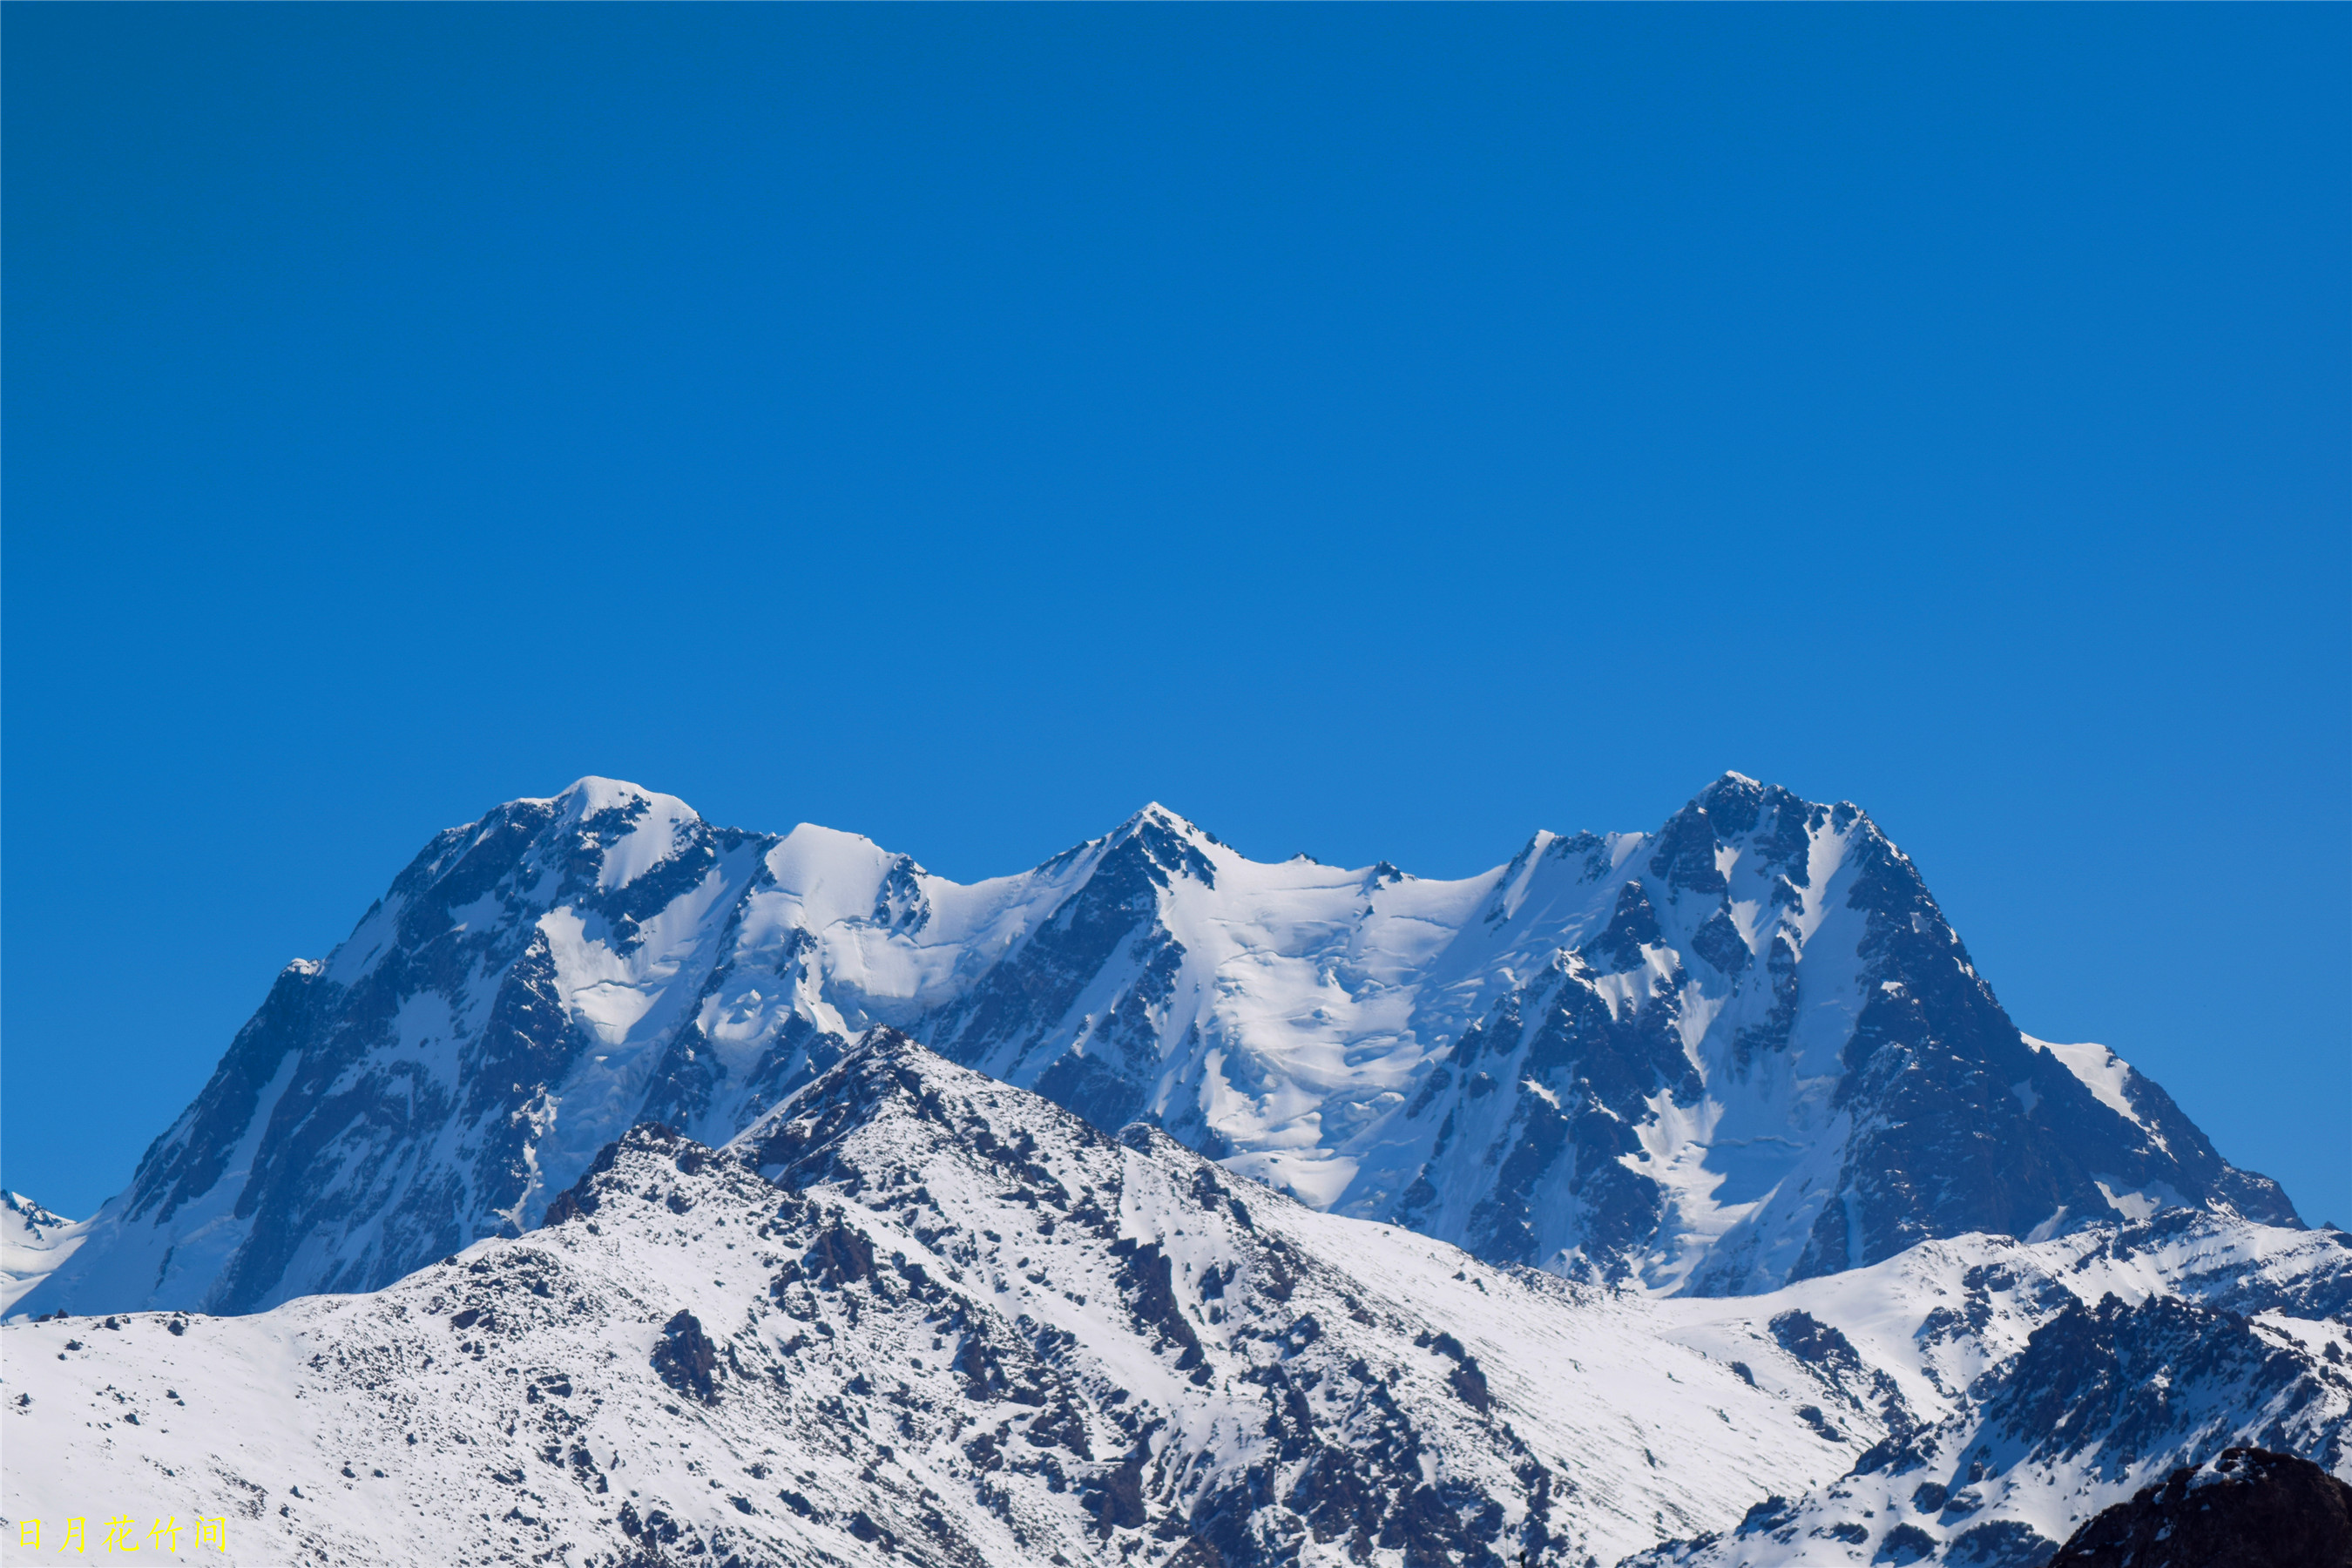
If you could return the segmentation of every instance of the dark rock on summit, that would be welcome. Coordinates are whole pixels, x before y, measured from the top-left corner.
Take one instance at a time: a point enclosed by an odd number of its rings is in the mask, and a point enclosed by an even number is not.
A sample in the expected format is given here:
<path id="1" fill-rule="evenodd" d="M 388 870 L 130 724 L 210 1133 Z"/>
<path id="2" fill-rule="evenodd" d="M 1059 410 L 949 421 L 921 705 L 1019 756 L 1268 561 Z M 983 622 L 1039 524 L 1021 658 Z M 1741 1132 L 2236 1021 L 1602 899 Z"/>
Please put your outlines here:
<path id="1" fill-rule="evenodd" d="M 2259 1448 L 2230 1448 L 2208 1465 L 2175 1470 L 2167 1479 L 2105 1510 L 2083 1526 L 2049 1562 L 2049 1568 L 2352 1568 L 2352 1488 L 2307 1459 Z"/>

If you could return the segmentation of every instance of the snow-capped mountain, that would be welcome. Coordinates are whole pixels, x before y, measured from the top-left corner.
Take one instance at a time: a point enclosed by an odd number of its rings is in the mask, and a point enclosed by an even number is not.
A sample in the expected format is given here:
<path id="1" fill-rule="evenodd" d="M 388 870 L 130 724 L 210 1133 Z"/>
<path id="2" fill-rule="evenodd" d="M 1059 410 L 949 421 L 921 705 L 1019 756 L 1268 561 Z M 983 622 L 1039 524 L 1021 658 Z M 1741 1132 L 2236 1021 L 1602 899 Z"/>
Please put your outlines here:
<path id="1" fill-rule="evenodd" d="M 88 1222 L 68 1221 L 17 1193 L 0 1188 L 0 1316 L 5 1316 L 18 1300 L 73 1254 L 88 1232 Z"/>
<path id="2" fill-rule="evenodd" d="M 1160 805 L 1028 872 L 963 887 L 857 837 L 805 825 L 781 837 L 711 826 L 677 799 L 595 778 L 438 835 L 327 960 L 290 964 L 206 1087 L 21 1309 L 257 1310 L 307 1291 L 371 1289 L 483 1237 L 522 1234 L 608 1141 L 647 1119 L 722 1144 L 879 1024 L 1114 1129 L 1139 1120 L 1320 1210 L 1399 1223 L 1499 1263 L 1696 1294 L 1755 1291 L 1891 1258 L 1919 1240 L 1980 1231 L 2026 1237 L 2182 1209 L 2296 1224 L 2276 1185 L 2228 1165 L 2160 1089 L 2099 1047 L 2049 1046 L 2019 1034 L 1907 860 L 1864 813 L 1726 774 L 1651 835 L 1538 835 L 1504 868 L 1451 882 L 1295 860 L 1255 863 Z"/>
<path id="3" fill-rule="evenodd" d="M 2352 1252 L 2341 1237 L 2179 1209 L 2035 1242 L 1978 1234 L 1925 1243 L 1889 1261 L 1746 1297 L 1674 1296 L 1500 1267 L 1407 1229 L 1311 1209 L 1197 1156 L 1146 1125 L 1108 1135 L 1045 1100 L 877 1030 L 720 1151 L 643 1125 L 600 1151 L 529 1235 L 480 1241 L 374 1294 L 311 1297 L 238 1318 L 148 1312 L 6 1326 L 5 1528 L 79 1515 L 226 1520 L 227 1550 L 157 1551 L 155 1561 L 801 1565 L 1507 1563 L 1945 1562 L 1981 1568 L 2035 1563 L 2077 1523 L 2181 1466 L 2252 1440 L 2345 1469 Z"/>

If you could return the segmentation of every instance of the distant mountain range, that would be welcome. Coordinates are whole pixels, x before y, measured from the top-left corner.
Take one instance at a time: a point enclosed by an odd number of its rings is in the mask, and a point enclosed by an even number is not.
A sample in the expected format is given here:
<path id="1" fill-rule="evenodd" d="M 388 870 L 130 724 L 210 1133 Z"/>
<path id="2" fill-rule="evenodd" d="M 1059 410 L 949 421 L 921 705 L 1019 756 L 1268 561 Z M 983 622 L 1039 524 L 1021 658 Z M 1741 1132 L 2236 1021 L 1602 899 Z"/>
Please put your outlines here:
<path id="1" fill-rule="evenodd" d="M 1109 1132 L 1137 1121 L 1318 1210 L 1407 1226 L 1494 1265 L 1528 1265 L 1568 1279 L 1706 1296 L 1757 1292 L 1886 1260 L 1924 1241 L 1979 1233 L 2036 1240 L 2175 1213 L 2299 1226 L 2277 1185 L 2227 1163 L 2162 1089 L 2101 1047 L 2051 1045 L 2020 1034 L 1908 860 L 1865 814 L 1727 773 L 1650 834 L 1536 834 L 1505 867 L 1459 881 L 1294 860 L 1255 863 L 1158 805 L 1028 871 L 965 887 L 856 836 L 806 825 L 781 837 L 712 826 L 676 798 L 593 777 L 550 799 L 516 800 L 434 838 L 331 955 L 289 964 L 198 1098 L 146 1153 L 130 1186 L 19 1283 L 16 1311 L 260 1310 L 310 1292 L 373 1290 L 483 1237 L 522 1236 L 613 1139 L 647 1121 L 722 1145 L 884 1025 L 947 1058 L 1048 1098 Z"/>

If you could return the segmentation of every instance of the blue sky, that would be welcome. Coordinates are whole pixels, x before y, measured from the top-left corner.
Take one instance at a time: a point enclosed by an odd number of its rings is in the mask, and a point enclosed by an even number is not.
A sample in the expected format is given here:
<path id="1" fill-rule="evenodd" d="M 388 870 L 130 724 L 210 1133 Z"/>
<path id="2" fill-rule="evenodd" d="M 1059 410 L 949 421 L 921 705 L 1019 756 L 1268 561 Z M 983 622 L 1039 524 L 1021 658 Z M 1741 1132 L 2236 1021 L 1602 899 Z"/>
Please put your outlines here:
<path id="1" fill-rule="evenodd" d="M 639 780 L 739 826 L 852 827 L 962 879 L 1024 867 L 1160 798 L 1249 851 L 1461 875 L 1507 858 L 1533 828 L 1650 828 L 1726 767 L 1867 806 L 1914 858 L 2023 1027 L 2112 1044 L 2168 1086 L 2231 1159 L 2279 1176 L 2308 1217 L 2352 1224 L 2352 11 L 2295 8 L 50 7 L 0 16 L 5 458 L 0 1180 L 78 1214 L 120 1187 L 289 958 L 330 949 L 433 830 L 592 772 Z"/>

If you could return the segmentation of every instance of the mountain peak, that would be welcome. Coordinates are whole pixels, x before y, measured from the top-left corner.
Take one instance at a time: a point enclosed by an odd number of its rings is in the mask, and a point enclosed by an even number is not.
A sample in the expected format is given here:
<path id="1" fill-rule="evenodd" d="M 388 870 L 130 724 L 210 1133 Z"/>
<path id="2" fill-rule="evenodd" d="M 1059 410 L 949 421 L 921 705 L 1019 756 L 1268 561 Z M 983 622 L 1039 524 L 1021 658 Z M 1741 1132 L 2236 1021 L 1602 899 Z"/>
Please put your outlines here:
<path id="1" fill-rule="evenodd" d="M 1108 841 L 1115 843 L 1153 827 L 1175 834 L 1197 844 L 1223 845 L 1217 836 L 1157 800 L 1152 800 L 1136 811 L 1108 836 Z"/>
<path id="2" fill-rule="evenodd" d="M 635 815 L 641 810 L 674 820 L 700 820 L 698 813 L 681 799 L 646 788 L 634 783 L 592 774 L 577 779 L 546 803 L 557 805 L 574 820 L 583 820 L 615 811 Z"/>
<path id="3" fill-rule="evenodd" d="M 89 1228 L 89 1221 L 70 1221 L 16 1192 L 0 1189 L 0 1313 L 13 1312 L 16 1300 L 28 1293 L 73 1254 Z"/>
<path id="4" fill-rule="evenodd" d="M 0 1211 L 16 1216 L 24 1226 L 34 1230 L 64 1226 L 69 1222 L 39 1204 L 13 1190 L 0 1189 Z"/>
<path id="5" fill-rule="evenodd" d="M 1715 816 L 1727 816 L 1735 819 L 1752 818 L 1768 800 L 1787 799 L 1794 802 L 1800 798 L 1779 785 L 1769 785 L 1735 771 L 1727 771 L 1704 787 L 1685 807 L 1685 811 L 1697 810 Z"/>
<path id="6" fill-rule="evenodd" d="M 865 838 L 806 825 L 782 838 L 709 826 L 680 800 L 596 775 L 436 836 L 328 963 L 289 969 L 194 1101 L 30 1307 L 262 1309 L 296 1294 L 373 1288 L 481 1237 L 525 1230 L 614 1135 L 639 1120 L 723 1144 L 820 1079 L 833 1090 L 975 1070 L 1042 1095 L 1108 1132 L 1137 1121 L 1322 1209 L 1402 1224 L 1501 1263 L 1627 1278 L 1654 1289 L 1741 1293 L 1878 1260 L 1920 1239 L 1979 1230 L 2019 1237 L 2189 1207 L 2292 1225 L 2276 1188 L 2227 1164 L 2158 1089 L 2105 1056 L 2073 1062 L 2022 1039 L 1910 865 L 1849 805 L 1825 806 L 1727 772 L 1651 835 L 1536 835 L 1511 866 L 1458 881 L 1250 862 L 1160 801 L 1032 870 L 959 886 Z"/>

